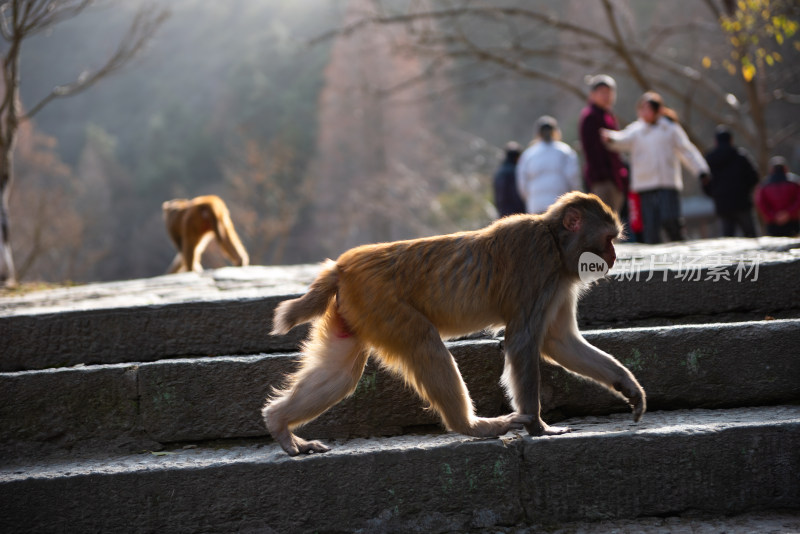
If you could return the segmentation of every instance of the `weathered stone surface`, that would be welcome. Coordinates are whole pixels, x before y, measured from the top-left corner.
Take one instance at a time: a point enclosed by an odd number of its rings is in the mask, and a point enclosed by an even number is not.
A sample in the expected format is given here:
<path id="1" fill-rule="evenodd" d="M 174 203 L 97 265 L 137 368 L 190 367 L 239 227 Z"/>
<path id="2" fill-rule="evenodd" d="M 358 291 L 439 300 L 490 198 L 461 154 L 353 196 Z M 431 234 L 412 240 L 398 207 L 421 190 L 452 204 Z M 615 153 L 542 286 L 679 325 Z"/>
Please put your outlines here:
<path id="1" fill-rule="evenodd" d="M 688 508 L 721 515 L 736 510 L 791 508 L 800 507 L 800 406 L 736 410 L 652 413 L 644 423 L 634 426 L 621 416 L 570 421 L 575 433 L 557 437 L 533 438 L 510 434 L 501 440 L 476 440 L 452 434 L 346 441 L 324 455 L 290 459 L 275 446 L 180 450 L 158 456 L 147 454 L 0 468 L 0 527 L 4 531 L 87 531 L 120 532 L 139 531 L 184 532 L 249 530 L 267 532 L 351 531 L 392 532 L 446 532 L 534 522 L 656 515 L 685 512 Z"/>
<path id="2" fill-rule="evenodd" d="M 497 534 L 536 534 L 544 531 L 550 534 L 640 534 L 647 533 L 670 534 L 722 534 L 785 533 L 800 532 L 800 511 L 769 511 L 740 513 L 722 516 L 689 511 L 678 515 L 655 517 L 642 517 L 631 519 L 618 519 L 595 521 L 572 521 L 556 524 L 515 526 L 492 529 Z"/>
<path id="3" fill-rule="evenodd" d="M 17 315 L 0 319 L 0 371 L 49 368 L 82 364 L 151 361 L 170 356 L 204 356 L 229 353 L 234 354 L 295 350 L 305 333 L 305 328 L 298 328 L 286 336 L 270 336 L 272 311 L 285 296 L 227 301 L 186 303 L 158 306 L 63 312 L 46 315 Z"/>
<path id="4" fill-rule="evenodd" d="M 0 411 L 5 425 L 0 425 L 0 448 L 28 447 L 32 442 L 48 443 L 54 447 L 90 439 L 111 441 L 123 437 L 169 442 L 262 436 L 266 434 L 259 412 L 272 387 L 280 386 L 286 374 L 295 369 L 298 353 L 269 355 L 164 360 L 136 365 L 89 366 L 58 370 L 0 373 Z M 635 373 L 647 393 L 650 410 L 702 407 L 736 407 L 800 401 L 800 359 L 796 358 L 800 339 L 800 319 L 745 323 L 597 331 L 585 334 L 590 342 L 615 355 Z M 399 379 L 370 362 L 354 394 L 299 431 L 299 435 L 310 438 L 339 438 L 396 435 L 439 423 L 438 415 L 426 410 L 416 394 Z M 545 364 L 542 382 L 543 414 L 550 423 L 572 416 L 628 412 L 627 404 L 602 387 Z M 509 411 L 499 382 L 504 362 L 499 340 L 473 340 L 449 344 L 481 416 L 495 416 Z"/>
<path id="5" fill-rule="evenodd" d="M 270 337 L 271 320 L 276 303 L 304 292 L 319 268 L 314 265 L 230 268 L 196 274 L 192 273 L 39 292 L 24 296 L 0 298 L 0 372 L 99 363 L 145 362 L 165 358 L 296 350 L 307 328 L 296 328 L 288 336 Z M 620 254 L 636 258 L 645 265 L 634 268 L 634 260 L 620 260 L 611 277 L 596 284 L 581 301 L 579 319 L 583 325 L 605 325 L 627 321 L 693 315 L 713 315 L 730 312 L 776 313 L 783 310 L 800 309 L 800 255 L 789 251 L 800 246 L 800 240 L 765 238 L 758 240 L 715 240 L 668 246 L 620 245 Z M 746 259 L 746 271 L 736 273 L 739 257 Z M 698 257 L 704 260 L 687 267 L 687 260 Z M 639 270 L 638 280 L 632 273 Z"/>
<path id="6" fill-rule="evenodd" d="M 672 265 L 654 270 L 644 270 L 639 278 L 628 278 L 621 274 L 601 280 L 581 301 L 579 308 L 579 321 L 584 325 L 641 319 L 651 317 L 678 317 L 686 315 L 708 315 L 711 321 L 715 315 L 730 312 L 757 312 L 766 314 L 787 309 L 797 309 L 800 302 L 800 286 L 794 282 L 800 274 L 800 261 L 796 260 L 766 262 L 759 265 L 756 279 L 754 274 L 738 276 L 733 265 L 724 266 L 709 266 L 693 271 Z M 722 277 L 724 271 L 728 279 Z"/>
<path id="7" fill-rule="evenodd" d="M 48 444 L 60 447 L 68 447 L 80 441 L 93 440 L 104 442 L 118 441 L 137 433 L 138 408 L 137 373 L 135 366 L 96 366 L 84 368 L 0 374 L 0 450 L 16 442 L 16 448 L 32 452 L 40 445 Z"/>
<path id="8" fill-rule="evenodd" d="M 647 515 L 664 515 L 690 509 L 725 514 L 749 509 L 792 508 L 800 504 L 800 486 L 797 482 L 800 471 L 800 406 L 776 409 L 791 423 L 774 425 L 770 408 L 718 411 L 659 412 L 650 416 L 656 420 L 635 431 L 620 427 L 612 430 L 606 418 L 596 419 L 598 433 L 594 433 L 588 419 L 574 426 L 577 431 L 555 440 L 525 440 L 523 479 L 547 482 L 524 485 L 522 502 L 526 509 L 526 517 L 535 522 L 568 521 L 578 517 L 592 520 Z"/>

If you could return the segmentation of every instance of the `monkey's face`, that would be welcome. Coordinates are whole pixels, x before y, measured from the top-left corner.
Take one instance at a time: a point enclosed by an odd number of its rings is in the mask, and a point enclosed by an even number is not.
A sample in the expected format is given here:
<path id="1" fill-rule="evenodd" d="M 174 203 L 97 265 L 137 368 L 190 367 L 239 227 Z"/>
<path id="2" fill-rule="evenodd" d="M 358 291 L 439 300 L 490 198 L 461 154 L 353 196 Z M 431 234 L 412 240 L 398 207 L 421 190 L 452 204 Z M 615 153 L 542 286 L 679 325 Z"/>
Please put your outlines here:
<path id="1" fill-rule="evenodd" d="M 615 249 L 614 242 L 618 237 L 616 231 L 612 234 L 607 232 L 603 237 L 603 243 L 604 243 L 602 252 L 599 254 L 607 264 L 609 269 L 612 268 L 616 260 L 616 254 Z"/>
<path id="2" fill-rule="evenodd" d="M 614 242 L 621 234 L 621 226 L 617 218 L 610 214 L 603 211 L 580 210 L 569 208 L 564 215 L 563 224 L 569 235 L 566 239 L 564 250 L 569 265 L 574 267 L 576 273 L 580 271 L 579 264 L 582 260 L 582 254 L 589 252 L 603 260 L 610 270 L 613 266 L 617 259 Z"/>

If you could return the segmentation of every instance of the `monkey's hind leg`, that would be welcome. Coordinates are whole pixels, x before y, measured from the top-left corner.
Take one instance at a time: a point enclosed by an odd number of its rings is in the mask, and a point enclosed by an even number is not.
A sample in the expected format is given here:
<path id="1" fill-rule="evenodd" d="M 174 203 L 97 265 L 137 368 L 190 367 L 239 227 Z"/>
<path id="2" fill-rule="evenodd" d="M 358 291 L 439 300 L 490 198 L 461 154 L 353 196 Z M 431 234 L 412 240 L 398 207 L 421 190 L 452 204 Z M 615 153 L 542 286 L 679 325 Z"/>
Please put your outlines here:
<path id="1" fill-rule="evenodd" d="M 307 441 L 293 434 L 291 430 L 315 418 L 354 391 L 363 372 L 369 353 L 365 346 L 345 327 L 337 312 L 335 304 L 331 304 L 324 315 L 314 326 L 308 340 L 304 345 L 301 367 L 290 379 L 289 386 L 267 401 L 262 413 L 268 430 L 272 436 L 289 455 L 294 456 L 302 453 L 325 452 L 330 449 L 318 441 Z"/>
<path id="2" fill-rule="evenodd" d="M 390 366 L 400 370 L 408 383 L 439 413 L 448 429 L 465 435 L 479 437 L 497 437 L 511 430 L 520 429 L 532 420 L 530 415 L 515 413 L 492 418 L 477 417 L 474 413 L 474 409 L 469 393 L 453 358 L 442 341 L 436 329 L 425 317 L 415 310 L 394 311 L 396 318 L 402 315 L 405 335 L 394 340 L 394 347 L 384 347 L 379 353 Z"/>

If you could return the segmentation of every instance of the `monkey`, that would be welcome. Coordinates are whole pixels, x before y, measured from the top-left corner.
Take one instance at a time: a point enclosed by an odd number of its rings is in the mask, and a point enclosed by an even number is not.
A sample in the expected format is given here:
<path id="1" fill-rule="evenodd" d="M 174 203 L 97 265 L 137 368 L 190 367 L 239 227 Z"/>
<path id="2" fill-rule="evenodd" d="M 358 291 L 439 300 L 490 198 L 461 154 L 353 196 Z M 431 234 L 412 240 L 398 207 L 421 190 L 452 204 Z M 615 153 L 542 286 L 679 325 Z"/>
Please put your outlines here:
<path id="1" fill-rule="evenodd" d="M 168 234 L 178 251 L 177 255 L 168 269 L 168 273 L 191 271 L 199 272 L 203 270 L 200 261 L 203 252 L 211 239 L 215 238 L 225 256 L 229 258 L 236 266 L 249 266 L 249 257 L 235 230 L 225 203 L 215 194 L 188 199 L 176 199 L 164 202 L 162 208 Z"/>
<path id="2" fill-rule="evenodd" d="M 328 260 L 304 296 L 280 303 L 274 314 L 272 334 L 285 334 L 296 325 L 314 321 L 309 336 L 303 345 L 300 366 L 283 389 L 275 388 L 261 411 L 268 431 L 288 455 L 329 451 L 320 441 L 306 441 L 291 432 L 354 392 L 370 353 L 383 365 L 400 375 L 441 418 L 447 429 L 469 436 L 494 437 L 525 428 L 531 436 L 557 435 L 571 430 L 547 425 L 541 418 L 540 385 L 540 359 L 545 359 L 599 383 L 629 403 L 637 423 L 646 410 L 645 393 L 632 373 L 612 356 L 588 344 L 578 330 L 576 312 L 578 298 L 586 286 L 579 274 L 580 255 L 589 251 L 601 257 L 610 268 L 616 260 L 614 243 L 624 232 L 617 215 L 595 195 L 575 191 L 562 196 L 542 215 L 518 214 L 499 219 L 484 229 L 410 240 L 359 246 L 343 253 L 336 261 Z M 477 417 L 463 379 L 443 340 L 477 331 L 505 327 L 505 363 L 501 380 L 514 412 L 494 418 Z"/>

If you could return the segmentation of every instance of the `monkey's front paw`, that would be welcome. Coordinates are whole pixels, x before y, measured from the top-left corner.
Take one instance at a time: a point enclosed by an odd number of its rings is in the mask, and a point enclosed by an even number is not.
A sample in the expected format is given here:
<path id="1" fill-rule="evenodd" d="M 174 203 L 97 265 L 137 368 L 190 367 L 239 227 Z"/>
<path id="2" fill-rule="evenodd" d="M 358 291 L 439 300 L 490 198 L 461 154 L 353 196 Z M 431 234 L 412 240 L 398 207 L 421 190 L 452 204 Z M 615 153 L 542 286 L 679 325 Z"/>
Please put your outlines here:
<path id="1" fill-rule="evenodd" d="M 646 402 L 643 395 L 636 398 L 629 399 L 629 403 L 632 408 L 634 421 L 638 423 L 641 419 L 643 415 L 646 410 Z"/>
<path id="2" fill-rule="evenodd" d="M 633 388 L 628 392 L 626 392 L 626 397 L 628 398 L 628 402 L 632 409 L 634 422 L 639 422 L 646 410 L 646 398 L 644 390 L 640 388 Z"/>
<path id="3" fill-rule="evenodd" d="M 550 426 L 540 420 L 532 424 L 526 425 L 526 429 L 530 435 L 535 437 L 539 436 L 558 435 L 564 434 L 572 431 L 572 429 L 568 427 L 562 427 Z"/>
<path id="4" fill-rule="evenodd" d="M 634 422 L 639 422 L 646 410 L 646 395 L 643 389 L 633 380 L 629 380 L 629 381 L 614 385 L 614 389 L 620 392 L 627 400 L 632 409 L 633 413 Z"/>

